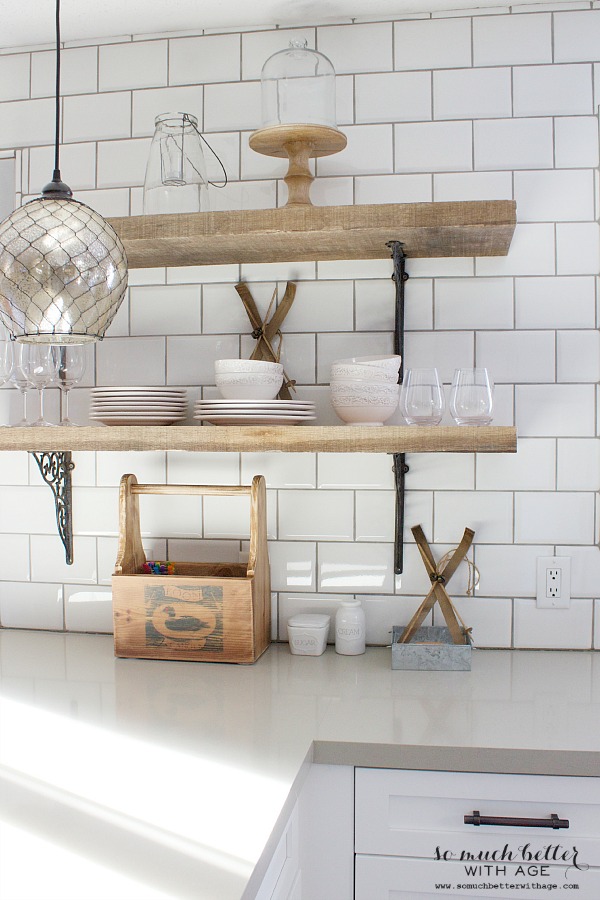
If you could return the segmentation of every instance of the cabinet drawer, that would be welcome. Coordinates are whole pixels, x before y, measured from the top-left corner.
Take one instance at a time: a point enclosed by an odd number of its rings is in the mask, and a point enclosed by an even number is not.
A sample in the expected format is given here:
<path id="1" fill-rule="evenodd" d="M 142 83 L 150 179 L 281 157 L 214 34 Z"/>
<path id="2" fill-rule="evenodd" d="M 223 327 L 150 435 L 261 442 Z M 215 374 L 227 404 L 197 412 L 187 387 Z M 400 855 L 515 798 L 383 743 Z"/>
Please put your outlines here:
<path id="1" fill-rule="evenodd" d="M 436 848 L 449 859 L 465 858 L 463 852 L 474 854 L 500 852 L 505 844 L 517 855 L 519 847 L 529 845 L 529 852 L 536 853 L 549 846 L 555 862 L 570 861 L 568 856 L 559 860 L 557 854 L 577 852 L 576 860 L 581 864 L 600 866 L 600 778 L 480 774 L 377 769 L 356 769 L 356 816 L 355 847 L 356 853 L 364 853 L 435 858 Z M 464 816 L 472 814 L 475 809 L 483 816 L 491 816 L 548 819 L 553 812 L 570 823 L 568 829 L 464 825 Z"/>
<path id="2" fill-rule="evenodd" d="M 498 875 L 494 865 L 489 873 L 484 865 L 482 875 L 478 869 L 473 873 L 466 872 L 463 864 L 455 862 L 450 863 L 382 856 L 357 855 L 355 871 L 355 900 L 440 900 L 444 897 L 451 897 L 455 900 L 488 900 L 493 897 L 525 900 L 549 896 L 575 897 L 579 900 L 597 900 L 600 896 L 600 869 L 591 868 L 586 871 L 570 871 L 566 880 L 562 867 L 546 866 L 540 874 L 521 874 L 512 866 L 500 865 Z"/>

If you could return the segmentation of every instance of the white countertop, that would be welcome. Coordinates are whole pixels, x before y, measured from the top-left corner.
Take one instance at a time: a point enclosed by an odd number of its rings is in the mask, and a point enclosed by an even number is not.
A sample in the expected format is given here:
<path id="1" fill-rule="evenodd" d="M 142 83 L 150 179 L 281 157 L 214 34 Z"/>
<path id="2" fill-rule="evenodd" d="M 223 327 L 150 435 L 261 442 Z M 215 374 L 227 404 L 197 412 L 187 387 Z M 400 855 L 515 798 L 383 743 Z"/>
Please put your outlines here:
<path id="1" fill-rule="evenodd" d="M 600 775 L 600 653 L 556 651 L 474 651 L 471 672 L 392 672 L 390 650 L 370 648 L 363 657 L 341 657 L 330 647 L 322 657 L 293 657 L 286 645 L 273 645 L 254 666 L 114 659 L 112 637 L 0 630 L 0 844 L 7 849 L 0 872 L 0 897 L 11 900 L 241 900 L 257 863 L 261 865 L 296 797 L 308 762 L 412 768 L 547 774 Z"/>

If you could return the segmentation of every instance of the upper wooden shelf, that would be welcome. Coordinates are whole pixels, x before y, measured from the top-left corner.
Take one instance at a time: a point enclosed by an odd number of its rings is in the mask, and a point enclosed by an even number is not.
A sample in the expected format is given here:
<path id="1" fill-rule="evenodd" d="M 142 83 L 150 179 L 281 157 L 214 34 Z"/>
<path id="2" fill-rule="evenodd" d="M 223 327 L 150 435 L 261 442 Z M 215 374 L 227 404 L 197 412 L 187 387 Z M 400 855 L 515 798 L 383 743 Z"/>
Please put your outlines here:
<path id="1" fill-rule="evenodd" d="M 136 268 L 249 263 L 388 258 L 391 254 L 385 243 L 392 240 L 402 242 L 407 257 L 450 257 L 503 256 L 507 254 L 516 223 L 516 205 L 514 201 L 501 200 L 343 206 L 339 207 L 291 207 L 275 209 L 141 216 L 108 219 L 124 242 L 130 268 Z"/>
<path id="2" fill-rule="evenodd" d="M 133 451 L 160 450 L 254 452 L 277 451 L 300 452 L 375 452 L 379 453 L 426 452 L 516 452 L 516 431 L 514 427 L 492 426 L 473 427 L 443 426 L 432 427 L 404 426 L 369 427 L 365 426 L 240 426 L 134 426 L 100 427 L 96 426 L 39 428 L 33 427 L 10 427 L 0 429 L 0 450 L 49 451 Z"/>

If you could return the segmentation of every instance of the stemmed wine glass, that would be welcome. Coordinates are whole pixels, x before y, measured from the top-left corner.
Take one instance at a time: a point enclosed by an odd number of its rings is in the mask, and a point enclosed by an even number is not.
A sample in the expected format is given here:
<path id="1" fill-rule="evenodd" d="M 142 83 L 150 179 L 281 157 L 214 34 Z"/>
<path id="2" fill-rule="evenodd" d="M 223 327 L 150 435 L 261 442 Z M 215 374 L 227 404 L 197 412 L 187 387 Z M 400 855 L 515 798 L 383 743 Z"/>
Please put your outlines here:
<path id="1" fill-rule="evenodd" d="M 20 421 L 16 423 L 16 427 L 29 427 L 27 415 L 27 392 L 32 385 L 27 374 L 29 349 L 31 345 L 22 343 L 17 343 L 14 349 L 14 365 L 10 380 L 22 396 L 22 417 Z"/>
<path id="2" fill-rule="evenodd" d="M 67 346 L 53 346 L 53 352 L 56 362 L 56 382 L 61 392 L 61 413 L 60 426 L 77 427 L 77 424 L 70 420 L 68 414 L 68 396 L 70 389 L 80 382 L 85 372 L 86 366 L 85 348 L 81 345 L 71 345 Z"/>
<path id="3" fill-rule="evenodd" d="M 27 349 L 27 353 L 22 353 L 17 367 L 19 374 L 27 380 L 28 386 L 35 387 L 39 393 L 39 417 L 31 424 L 36 427 L 53 425 L 44 418 L 44 389 L 56 378 L 57 368 L 57 361 L 51 345 L 41 344 L 30 344 Z"/>
<path id="4" fill-rule="evenodd" d="M 14 362 L 13 343 L 8 339 L 3 336 L 0 340 L 0 386 L 5 384 L 10 378 L 12 374 L 14 366 Z"/>

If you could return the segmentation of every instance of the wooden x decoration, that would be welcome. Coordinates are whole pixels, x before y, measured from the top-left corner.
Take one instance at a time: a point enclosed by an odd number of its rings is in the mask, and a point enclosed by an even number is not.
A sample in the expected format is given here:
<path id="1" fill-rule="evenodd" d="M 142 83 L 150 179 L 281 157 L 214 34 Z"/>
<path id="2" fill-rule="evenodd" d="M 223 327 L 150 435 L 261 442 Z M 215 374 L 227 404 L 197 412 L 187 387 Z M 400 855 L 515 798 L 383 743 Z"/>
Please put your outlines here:
<path id="1" fill-rule="evenodd" d="M 459 624 L 456 611 L 446 591 L 446 585 L 466 555 L 472 543 L 475 532 L 469 528 L 465 528 L 462 540 L 452 555 L 439 571 L 421 526 L 416 526 L 411 529 L 432 584 L 430 591 L 406 627 L 399 639 L 399 643 L 408 643 L 437 601 L 443 614 L 454 644 L 465 644 L 469 642 L 470 629 L 465 628 L 464 623 Z"/>
<path id="2" fill-rule="evenodd" d="M 252 336 L 258 341 L 250 359 L 264 360 L 276 362 L 280 361 L 282 337 L 281 326 L 294 300 L 297 285 L 291 282 L 287 282 L 284 296 L 269 321 L 267 322 L 271 309 L 276 299 L 277 288 L 275 288 L 264 322 L 261 317 L 254 299 L 246 283 L 236 284 L 236 289 L 244 305 L 253 329 Z M 279 399 L 291 399 L 290 388 L 295 391 L 295 381 L 289 379 L 284 370 L 284 383 L 278 395 Z M 276 336 L 280 337 L 277 350 L 272 346 Z"/>

